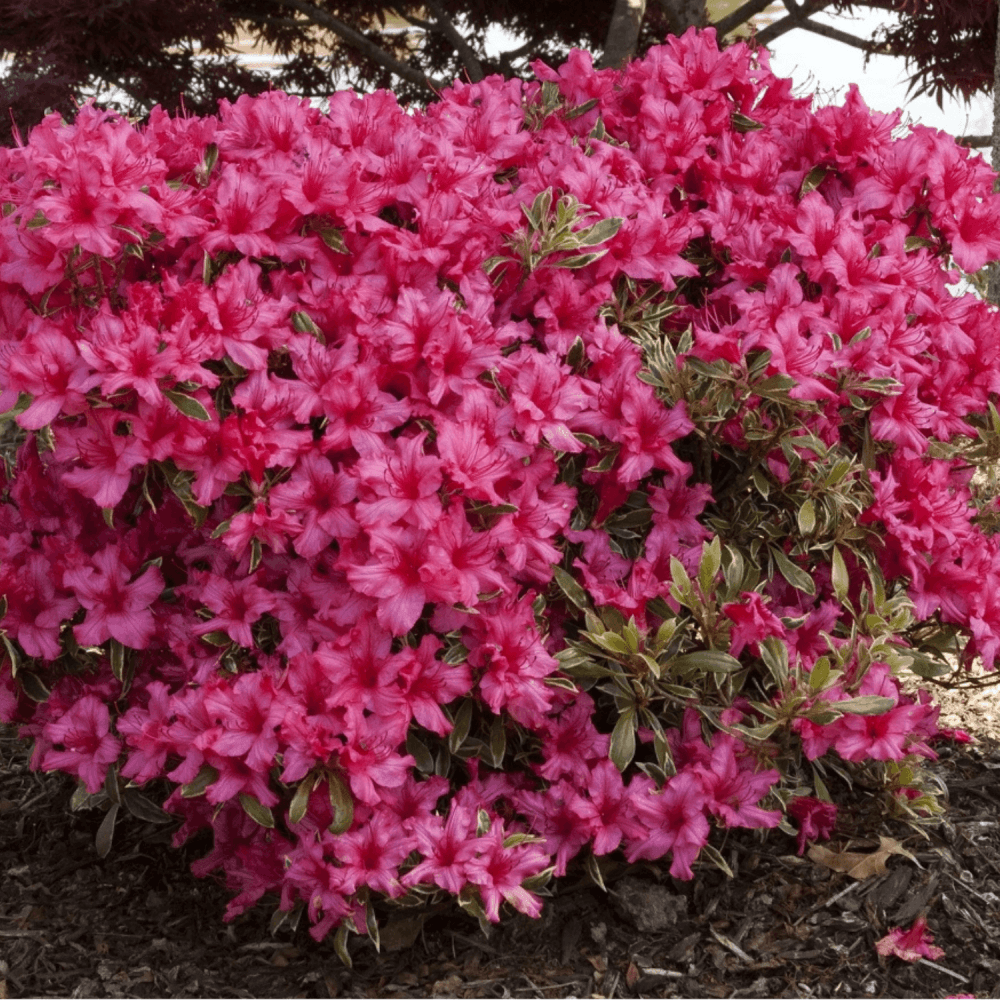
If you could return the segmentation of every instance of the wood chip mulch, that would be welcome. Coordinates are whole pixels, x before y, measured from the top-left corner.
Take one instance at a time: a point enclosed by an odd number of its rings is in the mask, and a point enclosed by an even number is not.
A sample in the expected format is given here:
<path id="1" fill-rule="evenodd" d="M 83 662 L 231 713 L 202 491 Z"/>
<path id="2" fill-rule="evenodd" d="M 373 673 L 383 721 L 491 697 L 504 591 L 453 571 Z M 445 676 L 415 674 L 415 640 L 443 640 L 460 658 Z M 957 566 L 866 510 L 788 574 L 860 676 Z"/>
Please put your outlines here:
<path id="1" fill-rule="evenodd" d="M 353 969 L 342 966 L 330 940 L 316 945 L 302 925 L 269 931 L 271 908 L 262 906 L 226 926 L 220 920 L 229 895 L 220 883 L 193 878 L 187 866 L 210 848 L 206 839 L 176 850 L 169 846 L 170 830 L 127 817 L 119 820 L 111 853 L 102 861 L 93 847 L 102 812 L 68 810 L 74 782 L 63 775 L 35 775 L 27 766 L 26 751 L 7 731 L 0 735 L 0 997 L 653 997 L 945 997 L 960 994 L 1000 998 L 1000 742 L 984 737 L 974 746 L 946 746 L 933 770 L 949 788 L 946 820 L 922 838 L 898 823 L 833 839 L 831 848 L 873 851 L 879 834 L 898 838 L 917 860 L 892 855 L 886 874 L 859 881 L 795 856 L 795 840 L 777 832 L 723 831 L 714 842 L 736 874 L 732 880 L 705 863 L 692 883 L 676 882 L 658 865 L 611 867 L 604 892 L 580 868 L 558 884 L 537 922 L 514 914 L 485 938 L 475 922 L 454 906 L 382 913 L 382 954 L 366 940 L 352 936 Z M 873 943 L 895 926 L 909 927 L 923 913 L 943 957 L 913 964 L 877 955 Z"/>

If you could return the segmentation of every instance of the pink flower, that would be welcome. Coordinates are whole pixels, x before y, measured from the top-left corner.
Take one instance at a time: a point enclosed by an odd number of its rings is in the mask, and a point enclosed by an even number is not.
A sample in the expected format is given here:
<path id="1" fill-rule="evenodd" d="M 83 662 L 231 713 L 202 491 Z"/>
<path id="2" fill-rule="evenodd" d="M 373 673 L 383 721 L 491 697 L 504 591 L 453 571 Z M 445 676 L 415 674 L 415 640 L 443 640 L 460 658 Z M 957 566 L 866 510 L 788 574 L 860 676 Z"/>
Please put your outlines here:
<path id="1" fill-rule="evenodd" d="M 123 497 L 131 481 L 133 469 L 147 460 L 147 454 L 140 441 L 128 434 L 121 435 L 116 432 L 123 423 L 123 414 L 114 409 L 88 410 L 86 427 L 61 429 L 57 437 L 57 457 L 62 460 L 78 459 L 85 464 L 62 473 L 62 482 L 74 488 L 103 508 L 114 508 Z"/>
<path id="2" fill-rule="evenodd" d="M 254 647 L 254 642 L 251 627 L 264 613 L 274 610 L 275 602 L 273 595 L 255 583 L 251 576 L 232 581 L 211 573 L 203 575 L 199 587 L 191 587 L 215 616 L 195 627 L 195 634 L 202 635 L 218 630 L 225 632 L 235 643 L 246 648 Z"/>
<path id="3" fill-rule="evenodd" d="M 933 936 L 927 930 L 926 916 L 919 916 L 908 931 L 904 931 L 900 928 L 892 928 L 888 934 L 876 942 L 875 947 L 879 955 L 897 957 L 909 962 L 915 962 L 922 958 L 933 960 L 943 957 L 945 951 L 933 944 Z"/>
<path id="4" fill-rule="evenodd" d="M 112 637 L 125 646 L 140 650 L 148 647 L 156 627 L 154 616 L 150 607 L 164 590 L 164 580 L 157 566 L 150 566 L 138 577 L 130 582 L 132 571 L 123 560 L 119 545 L 107 545 L 91 557 L 91 565 L 67 570 L 63 575 L 63 586 L 73 590 L 81 604 L 87 609 L 87 615 L 81 624 L 74 626 L 74 636 L 83 645 L 99 645 Z"/>
<path id="5" fill-rule="evenodd" d="M 120 771 L 123 777 L 135 779 L 138 784 L 142 784 L 162 774 L 167 757 L 174 747 L 174 741 L 170 736 L 168 729 L 172 716 L 168 687 L 161 682 L 153 681 L 146 688 L 149 699 L 146 709 L 135 705 L 116 721 L 116 730 L 126 738 L 126 743 L 131 749 L 128 760 Z"/>
<path id="6" fill-rule="evenodd" d="M 394 440 L 392 448 L 381 447 L 360 460 L 356 467 L 361 483 L 370 493 L 357 504 L 357 516 L 360 523 L 368 528 L 402 522 L 427 530 L 433 526 L 441 515 L 442 508 L 438 492 L 442 484 L 441 460 L 435 456 L 424 455 L 423 448 L 428 432 L 423 432 L 413 437 Z"/>
<path id="7" fill-rule="evenodd" d="M 416 824 L 414 830 L 418 849 L 424 859 L 406 874 L 403 879 L 404 886 L 413 886 L 430 881 L 457 896 L 468 881 L 467 865 L 476 858 L 479 847 L 475 836 L 476 816 L 472 810 L 453 801 L 447 820 L 442 823 L 440 817 L 432 816 Z"/>
<path id="8" fill-rule="evenodd" d="M 646 839 L 636 840 L 627 846 L 626 857 L 630 863 L 640 859 L 656 860 L 672 852 L 670 872 L 676 878 L 693 879 L 692 863 L 708 840 L 709 824 L 704 814 L 708 802 L 701 783 L 694 773 L 683 771 L 670 779 L 661 791 L 653 791 L 644 783 L 634 778 L 631 787 L 635 789 L 633 800 L 637 815 L 648 831 Z"/>
<path id="9" fill-rule="evenodd" d="M 415 838 L 401 833 L 395 816 L 389 809 L 377 808 L 362 827 L 345 833 L 331 840 L 332 851 L 341 864 L 344 891 L 352 894 L 359 886 L 367 886 L 392 898 L 403 895 L 405 891 L 398 878 L 398 867 L 412 850 Z"/>
<path id="10" fill-rule="evenodd" d="M 56 721 L 48 723 L 44 728 L 44 736 L 55 748 L 47 751 L 43 756 L 41 766 L 44 771 L 61 770 L 78 776 L 92 795 L 98 792 L 103 785 L 108 766 L 119 758 L 120 743 L 110 732 L 110 715 L 107 706 L 96 696 L 88 694 L 80 698 Z"/>
<path id="11" fill-rule="evenodd" d="M 832 834 L 836 820 L 837 808 L 834 804 L 825 802 L 811 796 L 799 796 L 792 799 L 787 808 L 788 814 L 799 823 L 798 840 L 798 855 L 804 855 L 806 847 L 806 842 L 811 840 L 828 839 Z"/>
<path id="12" fill-rule="evenodd" d="M 785 637 L 786 631 L 783 622 L 765 607 L 763 596 L 756 592 L 743 592 L 741 603 L 731 603 L 724 606 L 722 611 L 733 623 L 730 640 L 730 655 L 737 657 L 748 645 L 753 656 L 759 655 L 759 643 L 770 636 Z"/>
<path id="13" fill-rule="evenodd" d="M 378 599 L 378 622 L 393 635 L 403 635 L 416 624 L 428 599 L 428 588 L 421 570 L 427 559 L 426 541 L 427 533 L 414 528 L 388 527 L 372 534 L 370 542 L 371 558 L 364 564 L 345 562 L 345 571 L 351 586 L 364 595 Z"/>
<path id="14" fill-rule="evenodd" d="M 763 810 L 756 804 L 782 776 L 776 768 L 753 771 L 737 760 L 733 746 L 725 739 L 717 737 L 709 763 L 694 768 L 708 798 L 705 806 L 714 815 L 719 817 L 729 826 L 740 826 L 750 828 L 772 828 L 778 825 L 782 815 L 780 810 Z"/>
<path id="15" fill-rule="evenodd" d="M 24 338 L 17 353 L 11 353 L 8 370 L 2 374 L 5 387 L 16 393 L 25 392 L 33 397 L 31 404 L 17 419 L 17 423 L 24 428 L 36 430 L 50 424 L 60 413 L 73 414 L 82 413 L 87 406 L 85 394 L 100 383 L 100 376 L 93 374 L 89 366 L 81 357 L 74 343 L 49 321 L 45 322 L 37 317 L 29 317 L 26 321 L 30 331 Z"/>
<path id="16" fill-rule="evenodd" d="M 503 846 L 507 833 L 501 820 L 494 819 L 488 833 L 477 840 L 478 856 L 466 864 L 469 881 L 478 886 L 487 919 L 494 923 L 499 921 L 499 907 L 504 900 L 526 915 L 536 917 L 540 914 L 542 903 L 539 897 L 521 886 L 526 879 L 540 873 L 549 865 L 549 856 L 535 845 L 528 843 L 507 847 Z"/>

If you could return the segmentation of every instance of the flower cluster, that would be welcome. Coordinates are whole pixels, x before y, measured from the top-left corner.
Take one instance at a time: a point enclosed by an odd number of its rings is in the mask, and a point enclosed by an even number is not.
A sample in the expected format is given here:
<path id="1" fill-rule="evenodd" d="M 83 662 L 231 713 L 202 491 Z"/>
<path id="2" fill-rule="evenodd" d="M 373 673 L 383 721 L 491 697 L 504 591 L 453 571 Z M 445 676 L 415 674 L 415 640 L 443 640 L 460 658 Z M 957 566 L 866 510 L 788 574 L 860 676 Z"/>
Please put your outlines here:
<path id="1" fill-rule="evenodd" d="M 171 118 L 157 109 L 143 127 L 85 105 L 71 126 L 50 116 L 20 149 L 0 149 L 0 407 L 26 437 L 0 484 L 0 570 L 4 639 L 0 715 L 35 742 L 34 765 L 76 775 L 89 793 L 109 795 L 166 778 L 179 841 L 210 827 L 215 847 L 195 871 L 223 870 L 235 895 L 228 917 L 274 892 L 283 910 L 307 912 L 314 935 L 373 927 L 372 899 L 449 893 L 481 920 L 498 920 L 502 903 L 536 915 L 541 885 L 581 853 L 669 860 L 672 875 L 689 879 L 714 825 L 798 829 L 800 842 L 832 835 L 837 813 L 826 783 L 851 766 L 870 767 L 905 816 L 928 815 L 915 762 L 938 734 L 934 704 L 903 693 L 896 677 L 908 662 L 930 663 L 914 628 L 931 620 L 970 637 L 966 652 L 993 664 L 1000 634 L 1000 543 L 981 535 L 958 439 L 972 436 L 1000 387 L 996 314 L 974 296 L 951 296 L 946 282 L 1000 254 L 1000 207 L 987 166 L 945 136 L 920 127 L 894 139 L 899 117 L 871 114 L 853 89 L 844 105 L 814 112 L 768 69 L 765 55 L 693 30 L 620 71 L 594 71 L 584 52 L 537 79 L 457 84 L 424 112 L 406 113 L 390 93 L 333 95 L 326 113 L 278 92 L 221 104 L 217 118 Z"/>

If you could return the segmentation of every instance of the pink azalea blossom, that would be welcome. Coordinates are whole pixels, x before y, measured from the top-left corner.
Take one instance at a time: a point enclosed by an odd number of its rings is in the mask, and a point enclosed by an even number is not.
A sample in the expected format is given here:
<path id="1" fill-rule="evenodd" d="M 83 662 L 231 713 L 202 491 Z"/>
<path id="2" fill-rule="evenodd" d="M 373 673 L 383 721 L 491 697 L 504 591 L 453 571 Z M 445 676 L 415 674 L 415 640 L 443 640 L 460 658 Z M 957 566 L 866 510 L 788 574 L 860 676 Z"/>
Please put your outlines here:
<path id="1" fill-rule="evenodd" d="M 877 941 L 875 947 L 879 955 L 897 957 L 909 962 L 915 962 L 922 958 L 934 960 L 944 957 L 944 950 L 933 944 L 933 936 L 927 929 L 926 916 L 920 916 L 914 922 L 910 929 L 905 931 L 900 928 L 892 928 L 887 935 Z"/>
<path id="2" fill-rule="evenodd" d="M 111 637 L 134 649 L 145 649 L 148 645 L 157 626 L 150 606 L 162 593 L 164 586 L 163 576 L 157 566 L 151 566 L 134 579 L 132 570 L 123 560 L 123 553 L 117 545 L 108 545 L 93 555 L 90 564 L 63 573 L 63 585 L 72 590 L 87 612 L 83 622 L 74 627 L 74 635 L 81 644 L 100 645 Z"/>
<path id="3" fill-rule="evenodd" d="M 95 794 L 103 785 L 108 766 L 118 759 L 121 744 L 110 732 L 110 716 L 107 706 L 93 695 L 84 695 L 58 719 L 45 726 L 45 738 L 55 748 L 45 751 L 40 766 L 46 771 L 61 770 L 79 777 L 90 794 Z"/>

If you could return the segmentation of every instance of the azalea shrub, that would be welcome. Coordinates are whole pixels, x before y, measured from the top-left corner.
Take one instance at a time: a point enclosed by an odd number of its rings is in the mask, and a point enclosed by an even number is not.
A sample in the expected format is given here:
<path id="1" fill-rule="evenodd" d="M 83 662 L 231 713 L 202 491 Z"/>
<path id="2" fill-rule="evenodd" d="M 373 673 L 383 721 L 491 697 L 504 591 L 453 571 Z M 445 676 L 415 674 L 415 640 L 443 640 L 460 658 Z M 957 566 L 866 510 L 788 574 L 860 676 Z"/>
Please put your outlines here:
<path id="1" fill-rule="evenodd" d="M 556 71 L 538 63 L 537 79 L 456 84 L 423 112 L 402 110 L 391 93 L 335 93 L 326 112 L 279 92 L 222 103 L 217 117 L 170 117 L 158 109 L 141 126 L 87 105 L 70 124 L 49 116 L 19 149 L 0 149 L 0 408 L 21 438 L 2 480 L 0 544 L 3 644 L 0 715 L 34 743 L 33 766 L 78 777 L 76 804 L 102 805 L 101 850 L 124 815 L 178 819 L 177 844 L 207 828 L 215 845 L 194 873 L 221 871 L 234 894 L 227 919 L 269 895 L 286 918 L 307 914 L 313 936 L 379 933 L 374 901 L 452 896 L 482 922 L 497 921 L 505 903 L 536 916 L 546 881 L 579 858 L 599 883 L 604 856 L 667 861 L 671 875 L 688 880 L 706 863 L 726 869 L 713 828 L 778 828 L 800 851 L 854 822 L 841 801 L 851 782 L 879 816 L 932 821 L 939 808 L 919 765 L 942 735 L 930 695 L 904 693 L 905 674 L 937 675 L 952 652 L 992 667 L 1000 642 L 1000 540 L 983 534 L 970 480 L 975 465 L 999 454 L 1000 343 L 995 309 L 950 286 L 1000 252 L 1000 207 L 986 163 L 941 133 L 869 111 L 853 88 L 842 105 L 815 110 L 769 71 L 765 54 L 691 30 L 619 71 L 596 71 L 582 51 Z"/>

